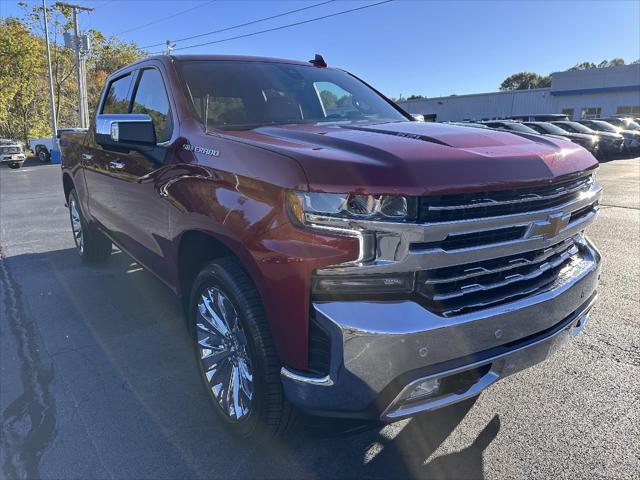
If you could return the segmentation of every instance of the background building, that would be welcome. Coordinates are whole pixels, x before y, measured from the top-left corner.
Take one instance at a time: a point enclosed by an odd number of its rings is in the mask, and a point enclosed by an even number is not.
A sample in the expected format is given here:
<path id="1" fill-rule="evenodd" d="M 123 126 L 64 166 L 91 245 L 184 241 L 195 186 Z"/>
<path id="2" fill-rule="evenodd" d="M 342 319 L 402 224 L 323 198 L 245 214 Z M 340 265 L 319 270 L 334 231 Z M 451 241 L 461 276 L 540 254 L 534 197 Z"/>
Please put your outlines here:
<path id="1" fill-rule="evenodd" d="M 501 118 L 517 115 L 559 113 L 566 113 L 571 119 L 590 118 L 617 115 L 625 115 L 640 117 L 640 64 L 552 73 L 551 87 L 526 90 L 518 90 L 411 100 L 397 102 L 411 114 L 423 114 L 427 120 L 446 121 L 475 120 Z"/>

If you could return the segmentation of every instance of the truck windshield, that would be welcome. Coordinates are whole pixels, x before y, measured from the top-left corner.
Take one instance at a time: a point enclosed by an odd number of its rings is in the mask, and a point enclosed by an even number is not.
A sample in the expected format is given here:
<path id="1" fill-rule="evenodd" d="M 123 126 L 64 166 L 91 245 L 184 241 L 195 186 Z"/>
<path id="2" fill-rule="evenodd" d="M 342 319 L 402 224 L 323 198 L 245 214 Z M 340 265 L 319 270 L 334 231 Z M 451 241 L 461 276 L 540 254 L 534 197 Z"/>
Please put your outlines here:
<path id="1" fill-rule="evenodd" d="M 367 85 L 343 71 L 295 64 L 233 61 L 183 61 L 176 62 L 186 87 L 187 96 L 191 98 L 195 112 L 208 129 L 242 130 L 271 125 L 294 124 L 340 124 L 410 121 Z"/>

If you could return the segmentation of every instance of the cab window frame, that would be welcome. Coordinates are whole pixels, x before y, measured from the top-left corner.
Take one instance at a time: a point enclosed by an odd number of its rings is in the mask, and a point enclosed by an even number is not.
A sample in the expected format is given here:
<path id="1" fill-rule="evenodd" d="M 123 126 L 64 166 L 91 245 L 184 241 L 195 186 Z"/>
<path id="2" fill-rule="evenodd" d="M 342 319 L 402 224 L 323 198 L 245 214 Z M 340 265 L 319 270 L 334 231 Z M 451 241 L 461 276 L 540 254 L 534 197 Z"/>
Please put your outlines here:
<path id="1" fill-rule="evenodd" d="M 103 96 L 101 99 L 99 109 L 98 111 L 100 115 L 109 115 L 114 113 L 105 113 L 104 110 L 107 103 L 108 96 L 110 91 L 113 84 L 125 78 L 125 77 L 129 77 L 129 83 L 126 95 L 127 107 L 127 112 L 125 113 L 130 113 L 131 109 L 132 91 L 133 86 L 137 79 L 135 71 L 130 70 L 125 72 L 124 72 L 116 77 L 108 80 L 107 86 L 108 87 L 104 89 Z"/>
<path id="2" fill-rule="evenodd" d="M 168 115 L 171 119 L 172 128 L 168 139 L 161 142 L 156 143 L 157 146 L 167 146 L 171 144 L 175 136 L 177 122 L 176 122 L 175 105 L 168 89 L 166 79 L 161 69 L 152 64 L 147 64 L 139 67 L 132 73 L 135 75 L 132 82 L 129 93 L 129 109 L 128 113 L 132 113 L 137 92 L 145 70 L 153 70 L 157 71 L 160 77 L 167 101 L 169 109 Z"/>

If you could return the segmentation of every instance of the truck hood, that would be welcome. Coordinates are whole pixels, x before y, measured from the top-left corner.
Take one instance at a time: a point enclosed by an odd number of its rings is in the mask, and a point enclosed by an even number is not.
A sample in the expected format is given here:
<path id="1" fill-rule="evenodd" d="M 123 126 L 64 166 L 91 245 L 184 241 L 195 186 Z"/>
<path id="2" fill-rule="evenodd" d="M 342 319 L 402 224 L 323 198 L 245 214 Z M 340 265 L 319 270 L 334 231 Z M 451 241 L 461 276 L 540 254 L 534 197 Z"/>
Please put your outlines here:
<path id="1" fill-rule="evenodd" d="M 422 195 L 471 192 L 543 183 L 597 167 L 597 161 L 584 149 L 569 141 L 535 135 L 508 133 L 464 126 L 419 122 L 394 122 L 388 123 L 359 125 L 291 125 L 262 127 L 248 131 L 224 132 L 240 140 L 291 157 L 298 161 L 306 173 L 310 189 L 323 192 Z"/>

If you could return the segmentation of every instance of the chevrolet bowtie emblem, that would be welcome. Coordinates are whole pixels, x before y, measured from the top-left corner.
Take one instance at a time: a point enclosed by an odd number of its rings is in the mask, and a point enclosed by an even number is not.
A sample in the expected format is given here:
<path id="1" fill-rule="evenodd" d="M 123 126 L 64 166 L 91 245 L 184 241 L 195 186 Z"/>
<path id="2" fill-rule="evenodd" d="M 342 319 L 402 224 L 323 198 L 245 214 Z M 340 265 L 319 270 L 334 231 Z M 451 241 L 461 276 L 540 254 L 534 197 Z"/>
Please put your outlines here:
<path id="1" fill-rule="evenodd" d="M 532 223 L 529 228 L 526 235 L 527 238 L 535 237 L 552 238 L 559 234 L 562 229 L 567 226 L 570 220 L 571 214 L 565 213 L 559 213 L 557 214 L 549 215 L 547 219 L 545 220 Z"/>

